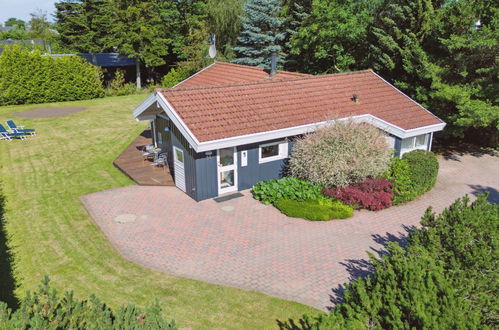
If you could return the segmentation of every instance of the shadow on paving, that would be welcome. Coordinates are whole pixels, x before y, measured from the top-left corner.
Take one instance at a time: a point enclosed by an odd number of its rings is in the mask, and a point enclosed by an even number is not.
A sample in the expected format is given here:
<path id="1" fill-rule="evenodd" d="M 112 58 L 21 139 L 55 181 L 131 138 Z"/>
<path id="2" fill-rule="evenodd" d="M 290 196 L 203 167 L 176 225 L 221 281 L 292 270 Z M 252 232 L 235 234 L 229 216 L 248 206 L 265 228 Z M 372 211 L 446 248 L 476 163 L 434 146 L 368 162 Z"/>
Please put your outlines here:
<path id="1" fill-rule="evenodd" d="M 9 308 L 16 309 L 18 306 L 18 301 L 14 293 L 16 285 L 13 275 L 12 259 L 12 255 L 7 245 L 7 236 L 6 232 L 4 214 L 5 208 L 5 199 L 0 190 L 0 301 L 6 302 Z"/>
<path id="2" fill-rule="evenodd" d="M 371 248 L 374 256 L 379 258 L 380 257 L 387 254 L 386 248 L 389 242 L 397 242 L 400 246 L 405 247 L 408 242 L 408 235 L 416 228 L 413 226 L 407 226 L 403 225 L 404 234 L 400 232 L 396 235 L 389 233 L 382 235 L 376 234 L 372 235 L 372 240 L 383 247 L 379 249 Z M 347 259 L 343 262 L 339 263 L 345 267 L 350 276 L 350 282 L 360 278 L 363 278 L 373 273 L 374 269 L 366 252 L 366 258 L 362 259 Z M 302 330 L 311 329 L 311 324 L 302 318 L 303 319 L 295 320 L 289 319 L 286 321 L 276 320 L 278 327 L 284 330 Z M 333 306 L 344 302 L 343 299 L 345 289 L 345 285 L 343 284 L 335 288 L 331 289 L 330 300 Z M 329 311 L 335 307 L 328 307 Z"/>
<path id="3" fill-rule="evenodd" d="M 488 194 L 487 199 L 489 202 L 495 204 L 499 204 L 499 191 L 495 188 L 486 186 L 478 185 L 467 185 L 474 190 L 470 193 L 473 195 L 476 196 L 483 194 Z"/>
<path id="4" fill-rule="evenodd" d="M 485 155 L 493 156 L 498 155 L 498 152 L 490 148 L 485 148 L 477 146 L 472 144 L 466 143 L 455 142 L 453 143 L 445 144 L 445 145 L 437 143 L 432 146 L 432 151 L 442 155 L 446 160 L 460 161 L 459 157 L 467 154 L 471 155 L 475 157 L 481 157 Z"/>

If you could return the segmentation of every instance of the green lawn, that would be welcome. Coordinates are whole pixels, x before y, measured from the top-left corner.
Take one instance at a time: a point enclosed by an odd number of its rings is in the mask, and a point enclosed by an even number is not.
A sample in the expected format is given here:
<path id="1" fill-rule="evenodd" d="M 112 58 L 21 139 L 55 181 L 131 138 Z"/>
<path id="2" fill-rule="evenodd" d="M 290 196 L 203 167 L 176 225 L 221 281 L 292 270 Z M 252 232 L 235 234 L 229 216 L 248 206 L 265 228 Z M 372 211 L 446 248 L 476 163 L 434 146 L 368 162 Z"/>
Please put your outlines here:
<path id="1" fill-rule="evenodd" d="M 166 317 L 175 319 L 181 327 L 206 328 L 276 328 L 278 320 L 300 317 L 304 313 L 318 313 L 315 309 L 297 303 L 281 300 L 262 294 L 172 276 L 140 267 L 122 258 L 108 242 L 80 203 L 78 196 L 134 183 L 112 166 L 112 161 L 144 128 L 147 124 L 136 122 L 130 112 L 146 95 L 134 95 L 85 101 L 51 104 L 47 106 L 87 106 L 88 110 L 65 117 L 48 119 L 25 119 L 13 117 L 13 113 L 31 109 L 37 106 L 18 106 L 0 107 L 0 123 L 12 118 L 30 128 L 36 128 L 39 135 L 26 141 L 0 141 L 0 177 L 6 199 L 5 226 L 9 246 L 14 258 L 14 277 L 18 286 L 15 292 L 16 297 L 23 296 L 26 290 L 36 288 L 44 274 L 49 275 L 55 288 L 74 290 L 82 299 L 93 293 L 112 306 L 131 303 L 142 306 L 157 297 L 160 301 Z"/>

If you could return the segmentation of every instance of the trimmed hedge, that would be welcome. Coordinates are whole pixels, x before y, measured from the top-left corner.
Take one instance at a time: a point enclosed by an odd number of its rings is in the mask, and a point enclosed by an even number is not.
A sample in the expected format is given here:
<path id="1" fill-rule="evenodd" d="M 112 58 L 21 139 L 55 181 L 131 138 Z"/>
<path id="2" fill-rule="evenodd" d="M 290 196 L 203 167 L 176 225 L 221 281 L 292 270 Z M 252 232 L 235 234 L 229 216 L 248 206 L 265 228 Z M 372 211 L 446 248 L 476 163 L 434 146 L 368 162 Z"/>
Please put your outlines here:
<path id="1" fill-rule="evenodd" d="M 350 207 L 338 201 L 334 201 L 328 198 L 323 198 L 316 200 L 311 200 L 299 201 L 287 199 L 282 199 L 276 202 L 275 206 L 284 214 L 290 217 L 300 218 L 317 221 L 325 221 L 335 219 L 344 219 L 353 216 L 353 208 Z"/>
<path id="2" fill-rule="evenodd" d="M 89 300 L 79 300 L 75 298 L 72 292 L 66 292 L 61 297 L 56 290 L 50 288 L 48 277 L 45 277 L 37 291 L 33 293 L 28 292 L 26 296 L 21 300 L 19 308 L 14 312 L 4 303 L 0 301 L 0 328 L 5 329 L 178 329 L 174 321 L 166 321 L 161 314 L 161 308 L 157 302 L 143 309 L 131 305 L 123 306 L 114 310 L 102 303 L 99 299 L 92 295 Z"/>
<path id="3" fill-rule="evenodd" d="M 416 195 L 420 195 L 432 189 L 436 182 L 439 168 L 439 164 L 435 154 L 429 151 L 417 150 L 403 155 L 403 159 L 408 163 L 410 171 L 410 178 L 414 186 L 413 188 Z"/>
<path id="4" fill-rule="evenodd" d="M 296 200 L 300 201 L 307 200 L 313 200 L 322 197 L 322 187 L 311 183 L 307 181 L 301 180 L 291 177 L 286 177 L 275 180 L 262 181 L 253 186 L 252 191 L 253 197 L 265 204 L 275 204 L 278 200 L 283 199 Z"/>
<path id="5" fill-rule="evenodd" d="M 409 164 L 407 160 L 394 157 L 392 160 L 391 166 L 385 177 L 389 180 L 393 182 L 392 186 L 394 193 L 393 201 L 393 205 L 395 205 L 409 201 L 413 199 L 417 196 L 412 179 L 411 170 Z"/>
<path id="6" fill-rule="evenodd" d="M 104 96 L 104 90 L 102 84 L 102 70 L 98 67 L 94 66 L 84 59 L 78 56 L 66 56 L 59 58 L 41 55 L 38 51 L 31 52 L 16 45 L 5 48 L 0 58 L 0 105 L 28 104 L 90 99 Z"/>

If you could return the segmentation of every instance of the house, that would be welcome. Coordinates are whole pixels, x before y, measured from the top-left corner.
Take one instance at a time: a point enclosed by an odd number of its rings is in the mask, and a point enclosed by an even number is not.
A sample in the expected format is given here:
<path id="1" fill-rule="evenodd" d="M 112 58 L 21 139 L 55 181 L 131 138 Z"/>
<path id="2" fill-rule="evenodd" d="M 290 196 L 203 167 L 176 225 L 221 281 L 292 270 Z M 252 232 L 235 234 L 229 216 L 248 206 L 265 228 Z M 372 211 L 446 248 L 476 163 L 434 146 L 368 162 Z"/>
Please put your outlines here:
<path id="1" fill-rule="evenodd" d="M 136 120 L 150 120 L 155 144 L 168 152 L 169 162 L 172 166 L 176 186 L 197 201 L 214 197 L 231 192 L 250 188 L 259 181 L 279 178 L 293 146 L 293 137 L 299 136 L 333 120 L 351 119 L 369 122 L 388 133 L 388 142 L 398 156 L 415 149 L 430 150 L 434 133 L 443 130 L 445 123 L 371 70 L 316 76 L 280 71 L 268 72 L 260 68 L 216 62 L 170 89 L 158 89 L 133 111 Z"/>

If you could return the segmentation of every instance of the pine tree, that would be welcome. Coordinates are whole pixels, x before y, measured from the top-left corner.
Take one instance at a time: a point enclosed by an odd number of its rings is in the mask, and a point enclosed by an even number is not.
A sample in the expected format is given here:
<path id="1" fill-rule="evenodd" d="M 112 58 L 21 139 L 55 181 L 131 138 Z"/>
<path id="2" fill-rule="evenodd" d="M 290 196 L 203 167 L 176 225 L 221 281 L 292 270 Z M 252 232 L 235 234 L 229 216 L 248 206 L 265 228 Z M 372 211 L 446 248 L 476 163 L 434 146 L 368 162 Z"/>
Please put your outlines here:
<path id="1" fill-rule="evenodd" d="M 238 38 L 238 46 L 234 48 L 237 57 L 233 61 L 233 63 L 270 68 L 271 56 L 272 51 L 279 52 L 281 64 L 286 55 L 282 50 L 282 43 L 285 37 L 283 29 L 283 19 L 278 16 L 281 11 L 281 1 L 277 0 L 248 0 L 244 9 L 245 15 L 242 19 L 242 23 L 243 29 L 241 34 Z"/>
<path id="2" fill-rule="evenodd" d="M 285 0 L 283 8 L 283 17 L 285 17 L 284 24 L 284 28 L 286 35 L 283 45 L 284 52 L 287 54 L 285 69 L 292 71 L 298 71 L 302 67 L 301 62 L 301 55 L 293 52 L 292 40 L 298 32 L 304 21 L 309 17 L 312 6 L 312 0 Z"/>

